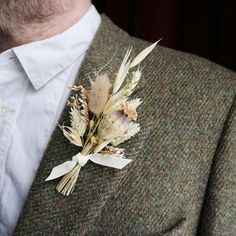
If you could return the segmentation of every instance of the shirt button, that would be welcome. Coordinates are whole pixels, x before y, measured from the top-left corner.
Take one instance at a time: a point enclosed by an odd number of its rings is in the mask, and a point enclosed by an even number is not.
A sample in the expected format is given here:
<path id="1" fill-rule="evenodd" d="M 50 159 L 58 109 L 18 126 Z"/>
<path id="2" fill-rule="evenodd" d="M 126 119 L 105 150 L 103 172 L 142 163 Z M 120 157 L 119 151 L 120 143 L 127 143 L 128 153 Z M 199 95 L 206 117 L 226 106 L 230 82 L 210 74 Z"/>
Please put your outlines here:
<path id="1" fill-rule="evenodd" d="M 6 116 L 9 112 L 8 106 L 7 108 L 5 105 L 0 105 L 0 116 Z"/>

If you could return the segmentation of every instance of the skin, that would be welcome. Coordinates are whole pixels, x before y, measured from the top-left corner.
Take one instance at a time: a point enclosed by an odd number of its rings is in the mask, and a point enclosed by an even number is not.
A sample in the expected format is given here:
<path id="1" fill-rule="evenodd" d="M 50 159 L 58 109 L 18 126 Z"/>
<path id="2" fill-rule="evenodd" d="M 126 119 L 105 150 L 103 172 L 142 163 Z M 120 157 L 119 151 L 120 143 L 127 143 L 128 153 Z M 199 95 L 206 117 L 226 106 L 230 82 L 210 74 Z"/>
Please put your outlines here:
<path id="1" fill-rule="evenodd" d="M 13 47 L 36 41 L 45 39 L 53 36 L 63 32 L 74 24 L 81 19 L 91 6 L 91 0 L 58 0 L 58 9 L 54 9 L 49 17 L 45 17 L 45 19 L 35 19 L 33 18 L 25 20 L 16 20 L 12 21 L 8 19 L 4 20 L 5 15 L 0 12 L 2 18 L 2 22 L 6 22 L 5 26 L 0 26 L 0 52 L 2 52 Z M 24 19 L 24 16 L 22 12 L 22 16 L 20 15 L 19 19 Z M 10 2 L 16 2 L 13 0 L 4 0 Z M 56 1 L 54 0 L 42 0 L 45 1 Z M 16 4 L 21 4 L 19 3 L 13 3 Z M 1 11 L 1 5 L 0 8 Z"/>

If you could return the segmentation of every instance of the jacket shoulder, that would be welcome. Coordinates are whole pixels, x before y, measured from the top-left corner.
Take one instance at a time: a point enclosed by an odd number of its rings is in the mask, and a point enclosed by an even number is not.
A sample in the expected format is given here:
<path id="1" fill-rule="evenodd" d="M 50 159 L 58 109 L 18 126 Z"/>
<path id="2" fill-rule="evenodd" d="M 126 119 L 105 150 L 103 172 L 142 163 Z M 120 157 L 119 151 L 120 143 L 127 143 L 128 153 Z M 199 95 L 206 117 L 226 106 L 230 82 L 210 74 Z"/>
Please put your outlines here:
<path id="1" fill-rule="evenodd" d="M 224 67 L 216 63 L 209 60 L 196 55 L 185 52 L 183 52 L 173 49 L 158 45 L 155 49 L 149 56 L 146 62 L 150 68 L 154 70 L 156 74 L 157 73 L 163 74 L 167 74 L 171 77 L 177 79 L 181 79 L 179 75 L 181 75 L 184 77 L 187 75 L 189 82 L 198 83 L 205 82 L 214 83 L 219 83 L 223 86 L 221 88 L 228 85 L 233 85 L 233 88 L 230 86 L 235 92 L 236 90 L 236 73 L 231 70 Z M 129 36 L 131 37 L 132 43 L 133 48 L 135 49 L 136 53 L 152 44 L 144 40 Z"/>

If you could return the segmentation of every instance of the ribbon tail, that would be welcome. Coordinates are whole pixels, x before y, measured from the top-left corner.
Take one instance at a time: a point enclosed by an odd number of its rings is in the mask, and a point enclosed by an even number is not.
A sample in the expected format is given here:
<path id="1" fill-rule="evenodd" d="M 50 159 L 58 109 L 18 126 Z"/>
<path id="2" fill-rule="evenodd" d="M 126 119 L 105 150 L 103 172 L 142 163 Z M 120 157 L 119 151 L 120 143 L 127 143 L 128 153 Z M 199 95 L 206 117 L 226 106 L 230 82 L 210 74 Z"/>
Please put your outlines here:
<path id="1" fill-rule="evenodd" d="M 76 161 L 72 160 L 71 161 L 67 161 L 53 168 L 50 174 L 46 180 L 44 181 L 47 181 L 55 179 L 60 177 L 70 172 L 76 165 Z"/>
<path id="2" fill-rule="evenodd" d="M 100 154 L 91 154 L 90 156 L 89 154 L 89 159 L 93 162 L 97 164 L 114 168 L 118 169 L 122 169 L 123 168 L 133 160 L 131 159 L 124 158 L 120 155 L 110 155 L 104 154 L 106 155 Z"/>

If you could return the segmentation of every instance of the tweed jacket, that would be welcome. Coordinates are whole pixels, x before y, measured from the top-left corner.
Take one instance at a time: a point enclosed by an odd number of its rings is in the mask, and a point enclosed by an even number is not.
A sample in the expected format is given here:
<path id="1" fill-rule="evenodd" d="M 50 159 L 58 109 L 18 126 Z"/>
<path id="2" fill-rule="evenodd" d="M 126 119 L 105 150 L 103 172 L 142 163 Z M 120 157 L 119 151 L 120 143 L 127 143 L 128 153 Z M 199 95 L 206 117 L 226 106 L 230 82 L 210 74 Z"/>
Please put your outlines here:
<path id="1" fill-rule="evenodd" d="M 139 109 L 139 115 L 138 119 L 142 128 L 138 134 L 120 146 L 126 149 L 126 157 L 134 160 L 122 170 L 101 166 L 90 162 L 82 168 L 74 191 L 70 196 L 66 197 L 56 191 L 55 186 L 58 180 L 47 182 L 45 180 L 53 167 L 70 159 L 78 152 L 78 147 L 71 145 L 63 135 L 59 127 L 56 127 L 44 155 L 13 235 L 179 235 L 183 236 L 202 235 L 236 235 L 236 103 L 235 99 L 236 89 L 236 76 L 233 72 L 200 57 L 158 46 L 141 65 L 143 76 L 133 96 L 142 98 L 143 102 Z M 118 69 L 128 47 L 132 46 L 135 55 L 150 44 L 146 42 L 132 37 L 112 23 L 109 18 L 103 15 L 101 25 L 79 71 L 75 84 L 89 86 L 89 77 L 93 77 L 114 55 L 113 60 L 102 70 L 110 73 Z M 68 113 L 69 109 L 66 105 L 58 124 L 68 124 L 69 120 Z"/>

